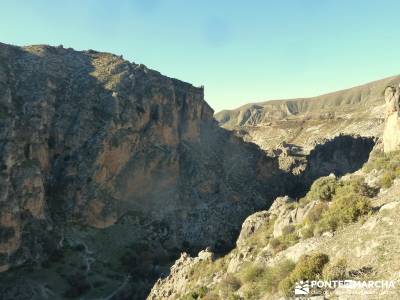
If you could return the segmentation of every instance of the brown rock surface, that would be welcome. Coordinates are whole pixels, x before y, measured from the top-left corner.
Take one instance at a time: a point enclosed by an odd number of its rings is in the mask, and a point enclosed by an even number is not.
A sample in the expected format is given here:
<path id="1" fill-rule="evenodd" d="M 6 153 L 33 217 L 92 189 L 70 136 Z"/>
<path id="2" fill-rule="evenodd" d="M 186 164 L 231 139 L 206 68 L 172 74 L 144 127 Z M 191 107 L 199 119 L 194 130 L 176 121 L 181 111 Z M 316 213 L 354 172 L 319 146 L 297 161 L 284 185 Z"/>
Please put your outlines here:
<path id="1" fill-rule="evenodd" d="M 192 253 L 209 246 L 220 253 L 232 247 L 242 222 L 250 213 L 269 205 L 276 196 L 282 193 L 289 175 L 279 170 L 277 159 L 268 157 L 255 145 L 248 144 L 218 126 L 213 118 L 213 111 L 204 100 L 203 89 L 162 75 L 141 65 L 129 62 L 115 55 L 93 51 L 82 51 L 42 45 L 21 48 L 0 43 L 0 271 L 29 262 L 39 265 L 55 252 L 67 252 L 77 244 L 89 245 L 90 249 L 86 254 L 98 269 L 108 259 L 119 265 L 126 248 L 140 242 L 147 250 L 134 250 L 133 259 L 139 260 L 144 275 L 138 281 L 159 276 L 160 265 L 169 265 L 183 249 Z M 83 261 L 89 269 L 87 256 Z M 60 276 L 51 272 L 52 279 Z M 129 270 L 133 274 L 140 270 Z"/>
<path id="2" fill-rule="evenodd" d="M 387 87 L 385 91 L 386 111 L 386 119 L 384 132 L 383 137 L 384 151 L 387 152 L 395 151 L 400 149 L 400 119 L 399 115 L 400 111 L 399 105 L 400 97 L 400 85 L 395 88 L 391 86 Z"/>

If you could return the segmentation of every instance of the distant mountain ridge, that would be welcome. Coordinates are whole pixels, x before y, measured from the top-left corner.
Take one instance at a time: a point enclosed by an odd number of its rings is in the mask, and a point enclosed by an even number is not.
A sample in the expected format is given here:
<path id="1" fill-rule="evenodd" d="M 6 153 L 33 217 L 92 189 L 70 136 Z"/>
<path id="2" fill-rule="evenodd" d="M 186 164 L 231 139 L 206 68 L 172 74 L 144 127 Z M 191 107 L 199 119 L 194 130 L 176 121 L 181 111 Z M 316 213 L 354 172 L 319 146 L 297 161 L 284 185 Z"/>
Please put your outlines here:
<path id="1" fill-rule="evenodd" d="M 400 80 L 400 76 L 393 76 L 384 79 L 375 81 L 355 87 L 315 97 L 284 100 L 276 100 L 247 104 L 233 110 L 224 110 L 214 115 L 220 126 L 229 130 L 233 130 L 246 141 L 253 142 L 266 150 L 276 148 L 283 141 L 289 142 L 305 148 L 306 152 L 312 149 L 315 144 L 326 138 L 331 138 L 342 133 L 355 135 L 381 137 L 384 118 L 384 89 L 389 85 L 396 85 Z"/>
<path id="2" fill-rule="evenodd" d="M 232 128 L 239 125 L 253 124 L 251 121 L 252 112 L 256 110 L 261 112 L 261 115 L 257 121 L 266 121 L 272 119 L 302 114 L 331 110 L 337 107 L 346 108 L 350 108 L 355 105 L 360 104 L 365 107 L 368 104 L 375 106 L 384 104 L 383 91 L 386 86 L 394 84 L 400 81 L 400 75 L 397 75 L 358 86 L 314 97 L 306 98 L 301 98 L 274 100 L 246 104 L 235 109 L 231 110 L 223 110 L 215 114 L 215 118 L 223 128 Z"/>

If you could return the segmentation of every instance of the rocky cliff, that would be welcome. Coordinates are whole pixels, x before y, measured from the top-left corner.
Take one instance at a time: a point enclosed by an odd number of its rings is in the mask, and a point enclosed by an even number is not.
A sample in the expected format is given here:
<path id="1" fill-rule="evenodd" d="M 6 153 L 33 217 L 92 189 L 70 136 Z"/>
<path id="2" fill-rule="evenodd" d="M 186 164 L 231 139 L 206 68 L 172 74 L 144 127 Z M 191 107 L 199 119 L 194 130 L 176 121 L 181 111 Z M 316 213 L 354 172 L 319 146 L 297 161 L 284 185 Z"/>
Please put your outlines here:
<path id="1" fill-rule="evenodd" d="M 400 84 L 396 88 L 392 86 L 387 87 L 385 91 L 386 113 L 385 127 L 383 137 L 384 147 L 384 151 L 387 152 L 395 151 L 400 149 L 400 119 L 399 115 L 400 111 L 399 103 L 400 99 Z"/>
<path id="2" fill-rule="evenodd" d="M 0 270 L 4 271 L 17 265 L 30 266 L 35 275 L 20 275 L 12 270 L 7 273 L 16 294 L 3 292 L 2 299 L 25 299 L 21 292 L 36 295 L 44 281 L 57 298 L 64 294 L 76 296 L 94 285 L 95 279 L 104 283 L 104 295 L 116 289 L 123 280 L 120 274 L 127 274 L 131 295 L 141 299 L 154 278 L 160 276 L 181 251 L 195 252 L 209 246 L 219 253 L 231 248 L 243 220 L 251 213 L 269 205 L 276 196 L 282 194 L 288 179 L 287 175 L 279 169 L 278 160 L 267 156 L 254 145 L 245 143 L 230 133 L 218 127 L 213 118 L 213 111 L 204 100 L 203 89 L 162 75 L 141 65 L 129 62 L 118 56 L 94 51 L 76 51 L 62 47 L 36 46 L 18 47 L 0 44 L 0 201 Z M 38 271 L 53 279 L 35 281 Z M 32 288 L 25 282 L 20 282 L 24 277 L 35 283 Z M 76 288 L 74 282 L 88 282 L 82 288 Z M 81 265 L 83 271 L 75 274 Z M 113 270 L 114 277 L 106 275 Z"/>

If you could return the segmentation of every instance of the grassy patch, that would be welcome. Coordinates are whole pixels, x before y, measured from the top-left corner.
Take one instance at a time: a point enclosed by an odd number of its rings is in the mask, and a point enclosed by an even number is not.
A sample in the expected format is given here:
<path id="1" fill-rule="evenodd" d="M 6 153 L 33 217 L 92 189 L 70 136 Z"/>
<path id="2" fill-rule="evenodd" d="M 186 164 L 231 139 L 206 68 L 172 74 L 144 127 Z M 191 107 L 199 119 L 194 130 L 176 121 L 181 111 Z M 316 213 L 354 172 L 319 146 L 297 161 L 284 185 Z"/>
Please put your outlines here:
<path id="1" fill-rule="evenodd" d="M 287 230 L 285 234 L 285 232 L 280 236 L 276 238 L 271 239 L 269 243 L 275 254 L 297 243 L 300 239 L 295 229 L 292 230 L 294 231 L 288 232 Z"/>
<path id="2" fill-rule="evenodd" d="M 286 297 L 293 296 L 293 288 L 296 282 L 304 280 L 316 280 L 322 277 L 323 267 L 329 262 L 329 258 L 326 254 L 320 253 L 309 255 L 304 255 L 300 258 L 293 271 L 284 279 L 279 283 L 279 289 Z"/>
<path id="3" fill-rule="evenodd" d="M 288 260 L 284 260 L 272 267 L 268 267 L 264 268 L 259 266 L 254 265 L 250 265 L 242 270 L 239 275 L 242 280 L 243 284 L 243 293 L 246 299 L 252 300 L 259 299 L 267 293 L 270 294 L 276 293 L 278 289 L 277 288 L 280 282 L 290 274 L 294 268 L 295 264 Z"/>
<path id="4" fill-rule="evenodd" d="M 273 235 L 274 224 L 275 220 L 271 218 L 264 224 L 257 229 L 255 233 L 248 238 L 246 240 L 246 246 L 252 247 L 259 248 L 263 247 L 268 244 L 268 242 L 272 239 Z"/>
<path id="5" fill-rule="evenodd" d="M 334 263 L 330 263 L 325 266 L 323 270 L 323 278 L 326 280 L 343 280 L 347 279 L 348 272 L 348 268 L 347 261 L 343 258 L 338 260 L 338 261 Z"/>
<path id="6" fill-rule="evenodd" d="M 312 224 L 304 226 L 301 230 L 301 236 L 303 239 L 307 239 L 312 237 L 314 236 L 314 232 L 315 226 Z"/>
<path id="7" fill-rule="evenodd" d="M 380 186 L 384 188 L 389 188 L 393 183 L 394 179 L 400 177 L 400 151 L 396 151 L 388 153 L 385 153 L 381 151 L 375 151 L 371 156 L 368 162 L 363 167 L 364 171 L 368 173 L 375 169 L 382 172 L 380 179 Z"/>

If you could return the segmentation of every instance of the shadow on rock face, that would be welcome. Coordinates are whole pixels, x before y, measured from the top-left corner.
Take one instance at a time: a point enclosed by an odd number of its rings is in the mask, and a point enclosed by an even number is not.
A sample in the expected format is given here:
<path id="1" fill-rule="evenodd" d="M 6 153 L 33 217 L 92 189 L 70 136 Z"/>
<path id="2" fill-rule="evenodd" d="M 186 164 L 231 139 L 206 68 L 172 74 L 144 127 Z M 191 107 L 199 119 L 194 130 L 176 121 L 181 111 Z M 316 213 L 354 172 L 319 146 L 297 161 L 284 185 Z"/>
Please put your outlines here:
<path id="1" fill-rule="evenodd" d="M 376 139 L 372 137 L 365 137 L 346 135 L 340 135 L 322 144 L 317 145 L 306 158 L 307 160 L 307 165 L 304 171 L 293 178 L 298 183 L 292 188 L 294 189 L 288 191 L 288 195 L 294 198 L 298 198 L 305 195 L 314 181 L 321 177 L 330 175 L 332 173 L 337 176 L 341 176 L 356 171 L 361 168 L 368 159 L 371 152 L 375 144 Z"/>

